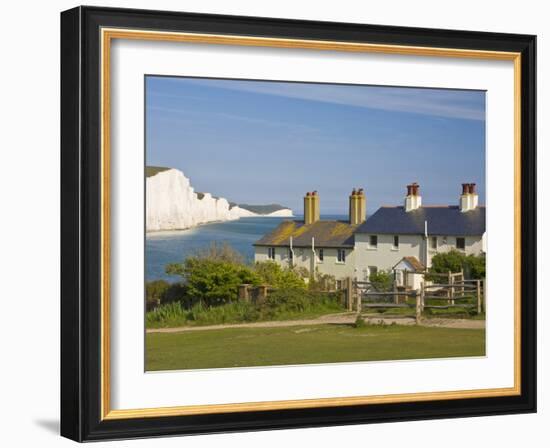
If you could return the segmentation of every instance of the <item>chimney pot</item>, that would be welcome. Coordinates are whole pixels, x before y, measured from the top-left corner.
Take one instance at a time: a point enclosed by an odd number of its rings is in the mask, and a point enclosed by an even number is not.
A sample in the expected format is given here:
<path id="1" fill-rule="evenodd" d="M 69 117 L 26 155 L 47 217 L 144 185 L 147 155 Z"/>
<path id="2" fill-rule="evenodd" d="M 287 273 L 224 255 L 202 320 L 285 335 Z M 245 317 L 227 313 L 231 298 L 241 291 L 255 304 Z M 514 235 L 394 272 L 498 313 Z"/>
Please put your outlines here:
<path id="1" fill-rule="evenodd" d="M 475 194 L 476 192 L 476 185 L 475 183 L 471 183 L 469 189 L 471 194 Z"/>
<path id="2" fill-rule="evenodd" d="M 463 194 L 468 194 L 470 190 L 470 188 L 469 184 L 465 183 L 462 183 L 462 194 L 465 195 Z"/>

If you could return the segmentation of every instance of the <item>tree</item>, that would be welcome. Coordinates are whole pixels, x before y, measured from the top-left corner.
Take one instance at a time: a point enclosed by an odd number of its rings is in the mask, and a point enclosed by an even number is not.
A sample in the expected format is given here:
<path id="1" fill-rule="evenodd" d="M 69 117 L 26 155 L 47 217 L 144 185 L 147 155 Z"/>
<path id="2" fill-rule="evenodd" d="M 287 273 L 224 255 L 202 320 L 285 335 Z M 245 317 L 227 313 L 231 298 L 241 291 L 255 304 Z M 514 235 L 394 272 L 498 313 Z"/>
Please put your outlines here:
<path id="1" fill-rule="evenodd" d="M 225 242 L 221 243 L 213 241 L 208 248 L 199 250 L 195 253 L 194 258 L 220 261 L 237 264 L 244 264 L 244 259 L 242 255 L 236 250 L 232 246 Z"/>

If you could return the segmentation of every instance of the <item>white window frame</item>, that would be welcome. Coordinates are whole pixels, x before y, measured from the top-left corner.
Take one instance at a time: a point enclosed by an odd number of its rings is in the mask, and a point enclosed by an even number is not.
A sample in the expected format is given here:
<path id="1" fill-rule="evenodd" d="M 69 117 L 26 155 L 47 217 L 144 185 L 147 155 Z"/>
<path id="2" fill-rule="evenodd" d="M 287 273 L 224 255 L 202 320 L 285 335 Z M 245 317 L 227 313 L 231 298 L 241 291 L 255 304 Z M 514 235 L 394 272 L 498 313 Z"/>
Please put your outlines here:
<path id="1" fill-rule="evenodd" d="M 393 251 L 399 251 L 400 239 L 399 235 L 393 235 L 392 248 Z M 395 240 L 397 237 L 397 245 L 395 245 Z"/>
<path id="2" fill-rule="evenodd" d="M 435 251 L 437 251 L 438 247 L 438 237 L 436 236 L 431 236 L 430 239 L 430 243 L 429 241 L 430 246 L 430 250 Z M 433 244 L 433 243 L 435 240 L 435 248 Z"/>
<path id="3" fill-rule="evenodd" d="M 318 251 L 318 263 L 323 263 L 324 261 L 324 250 L 323 248 L 319 248 Z"/>
<path id="4" fill-rule="evenodd" d="M 464 237 L 456 237 L 455 244 L 457 250 L 464 251 L 466 250 L 466 238 Z M 458 240 L 463 240 L 464 244 L 462 248 L 459 248 L 458 244 Z"/>
<path id="5" fill-rule="evenodd" d="M 268 259 L 274 261 L 275 259 L 276 252 L 275 251 L 275 247 L 268 247 Z"/>
<path id="6" fill-rule="evenodd" d="M 346 250 L 344 249 L 337 249 L 337 254 L 336 263 L 339 264 L 345 264 L 346 262 Z M 341 255 L 342 253 L 342 257 Z"/>

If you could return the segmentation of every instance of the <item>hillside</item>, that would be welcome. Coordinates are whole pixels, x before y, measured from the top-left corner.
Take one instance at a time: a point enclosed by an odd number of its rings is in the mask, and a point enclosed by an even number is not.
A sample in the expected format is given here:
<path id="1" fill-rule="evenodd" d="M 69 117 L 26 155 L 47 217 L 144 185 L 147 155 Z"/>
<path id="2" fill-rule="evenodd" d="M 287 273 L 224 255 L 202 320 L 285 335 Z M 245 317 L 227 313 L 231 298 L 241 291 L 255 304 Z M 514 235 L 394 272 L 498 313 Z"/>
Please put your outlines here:
<path id="1" fill-rule="evenodd" d="M 259 215 L 266 215 L 271 214 L 278 211 L 288 209 L 288 207 L 283 206 L 279 204 L 255 205 L 247 204 L 236 204 L 241 208 L 249 211 Z"/>
<path id="2" fill-rule="evenodd" d="M 146 176 L 146 178 L 151 177 L 161 172 L 166 171 L 172 169 L 168 167 L 147 166 L 146 166 L 145 172 Z"/>

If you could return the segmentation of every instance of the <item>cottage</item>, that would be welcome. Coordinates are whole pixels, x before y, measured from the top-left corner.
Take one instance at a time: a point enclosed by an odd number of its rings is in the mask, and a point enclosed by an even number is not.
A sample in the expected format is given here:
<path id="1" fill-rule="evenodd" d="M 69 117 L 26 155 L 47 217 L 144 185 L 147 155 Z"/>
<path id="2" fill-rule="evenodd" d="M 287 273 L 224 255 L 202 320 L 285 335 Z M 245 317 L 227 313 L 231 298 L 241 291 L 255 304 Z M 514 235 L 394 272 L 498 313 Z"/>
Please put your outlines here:
<path id="1" fill-rule="evenodd" d="M 396 272 L 398 284 L 416 289 L 418 281 L 418 275 L 431 265 L 431 259 L 435 254 L 455 249 L 468 254 L 478 254 L 485 251 L 485 207 L 478 205 L 478 197 L 474 183 L 462 184 L 462 191 L 457 205 L 433 206 L 423 206 L 419 185 L 414 183 L 407 186 L 407 192 L 402 206 L 381 207 L 366 220 L 366 196 L 363 189 L 353 190 L 349 197 L 348 219 L 344 221 L 321 220 L 319 195 L 316 191 L 307 193 L 304 198 L 304 219 L 300 221 L 285 221 L 254 244 L 256 261 L 272 260 L 285 266 L 302 267 L 309 271 L 332 275 L 339 281 L 347 277 L 367 281 L 371 275 L 381 270 Z"/>
<path id="2" fill-rule="evenodd" d="M 271 260 L 286 266 L 302 267 L 312 272 L 331 275 L 338 279 L 354 276 L 355 262 L 354 239 L 354 233 L 360 224 L 366 220 L 366 200 L 363 192 L 354 191 L 350 197 L 350 217 L 347 221 L 325 220 L 320 219 L 320 204 L 318 192 L 308 192 L 304 198 L 304 221 L 284 221 L 278 227 L 255 243 L 255 261 L 264 261 Z"/>

